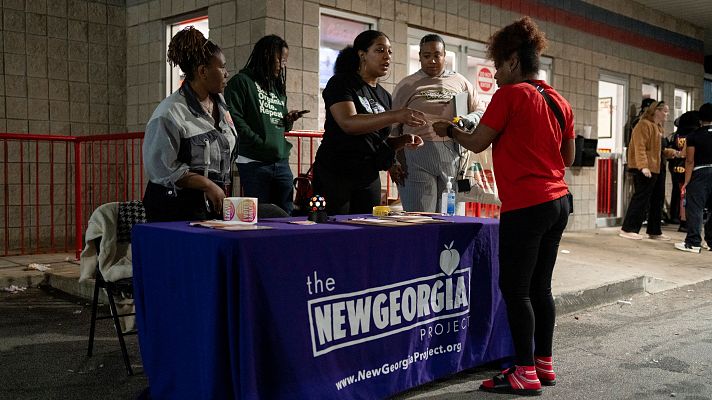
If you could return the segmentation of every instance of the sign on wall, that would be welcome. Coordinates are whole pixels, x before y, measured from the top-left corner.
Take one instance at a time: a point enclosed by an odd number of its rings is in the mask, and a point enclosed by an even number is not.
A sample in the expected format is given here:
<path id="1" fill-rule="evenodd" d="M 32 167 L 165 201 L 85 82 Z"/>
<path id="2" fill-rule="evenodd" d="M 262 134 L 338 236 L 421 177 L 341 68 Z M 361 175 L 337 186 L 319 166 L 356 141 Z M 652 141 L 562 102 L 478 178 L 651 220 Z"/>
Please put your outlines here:
<path id="1" fill-rule="evenodd" d="M 481 94 L 494 94 L 496 87 L 494 77 L 494 70 L 491 66 L 483 65 L 477 65 L 476 76 L 477 91 Z"/>

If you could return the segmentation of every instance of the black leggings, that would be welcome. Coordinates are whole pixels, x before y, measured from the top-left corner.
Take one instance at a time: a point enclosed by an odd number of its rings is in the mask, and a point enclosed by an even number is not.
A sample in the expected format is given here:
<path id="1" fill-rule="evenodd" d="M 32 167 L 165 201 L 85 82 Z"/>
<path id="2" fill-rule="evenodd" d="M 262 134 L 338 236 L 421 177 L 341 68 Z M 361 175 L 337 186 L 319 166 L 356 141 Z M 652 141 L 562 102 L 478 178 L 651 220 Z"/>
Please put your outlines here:
<path id="1" fill-rule="evenodd" d="M 499 254 L 500 268 L 499 284 L 507 307 L 508 318 L 516 355 L 516 365 L 525 366 L 534 365 L 534 355 L 547 357 L 552 355 L 552 345 L 555 316 L 555 308 L 551 288 L 552 275 L 562 234 L 567 224 L 569 212 L 569 205 L 566 195 L 558 199 L 530 207 L 506 212 L 501 215 L 499 236 L 500 244 Z M 532 338 L 535 344 L 532 349 Z"/>

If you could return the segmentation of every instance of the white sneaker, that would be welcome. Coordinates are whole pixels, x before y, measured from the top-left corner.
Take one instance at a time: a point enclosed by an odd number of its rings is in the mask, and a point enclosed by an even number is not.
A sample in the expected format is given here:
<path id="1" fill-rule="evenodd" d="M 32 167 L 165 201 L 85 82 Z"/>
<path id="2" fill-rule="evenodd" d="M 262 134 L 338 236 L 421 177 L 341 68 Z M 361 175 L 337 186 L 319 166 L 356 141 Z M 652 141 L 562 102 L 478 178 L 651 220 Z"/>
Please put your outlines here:
<path id="1" fill-rule="evenodd" d="M 671 239 L 671 238 L 663 234 L 659 234 L 661 235 L 648 235 L 648 238 L 653 240 L 666 241 L 670 241 Z"/>
<path id="2" fill-rule="evenodd" d="M 675 242 L 674 247 L 679 250 L 688 252 L 697 253 L 699 254 L 701 251 L 701 247 L 697 246 L 693 246 L 689 245 L 684 242 L 679 242 L 681 243 L 676 243 Z"/>
<path id="3" fill-rule="evenodd" d="M 712 250 L 708 244 L 704 242 L 701 245 L 702 248 L 706 250 L 712 251 Z"/>
<path id="4" fill-rule="evenodd" d="M 620 230 L 619 236 L 625 238 L 635 240 L 639 240 L 643 239 L 643 236 L 637 233 L 632 232 L 628 232 Z"/>

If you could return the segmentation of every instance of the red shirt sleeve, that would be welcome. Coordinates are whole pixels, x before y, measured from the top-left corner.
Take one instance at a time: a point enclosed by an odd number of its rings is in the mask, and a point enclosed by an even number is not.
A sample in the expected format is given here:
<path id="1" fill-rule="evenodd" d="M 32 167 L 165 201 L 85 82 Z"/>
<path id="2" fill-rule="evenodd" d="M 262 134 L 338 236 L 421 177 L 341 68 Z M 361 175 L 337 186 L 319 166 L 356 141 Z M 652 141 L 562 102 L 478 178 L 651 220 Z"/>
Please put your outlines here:
<path id="1" fill-rule="evenodd" d="M 481 123 L 491 128 L 500 133 L 502 132 L 509 122 L 510 110 L 511 101 L 506 101 L 507 96 L 509 95 L 507 87 L 502 87 L 497 90 L 493 96 L 480 122 Z"/>

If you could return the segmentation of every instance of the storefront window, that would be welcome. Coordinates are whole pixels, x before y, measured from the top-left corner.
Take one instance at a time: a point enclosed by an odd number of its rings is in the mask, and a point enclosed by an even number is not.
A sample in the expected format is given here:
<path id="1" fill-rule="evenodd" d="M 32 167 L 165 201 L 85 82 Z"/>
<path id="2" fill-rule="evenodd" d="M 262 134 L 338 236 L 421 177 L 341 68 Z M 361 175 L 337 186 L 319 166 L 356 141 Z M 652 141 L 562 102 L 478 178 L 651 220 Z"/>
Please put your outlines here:
<path id="1" fill-rule="evenodd" d="M 347 46 L 352 44 L 356 36 L 363 31 L 370 29 L 375 29 L 376 24 L 374 19 L 366 18 L 341 12 L 323 9 L 320 16 L 320 20 L 319 33 L 320 37 L 319 60 L 319 102 L 318 125 L 320 129 L 324 127 L 325 113 L 325 107 L 321 93 L 328 81 L 333 75 L 334 63 L 340 51 Z"/>
<path id="2" fill-rule="evenodd" d="M 691 101 L 689 91 L 684 89 L 676 88 L 674 91 L 674 106 L 673 108 L 674 114 L 673 118 L 676 119 L 680 117 L 684 113 L 691 109 Z"/>
<path id="3" fill-rule="evenodd" d="M 661 100 L 661 95 L 658 83 L 642 83 L 642 99 L 651 98 L 657 100 Z"/>
<path id="4" fill-rule="evenodd" d="M 168 25 L 167 27 L 166 54 L 167 52 L 167 47 L 172 37 L 178 32 L 188 26 L 193 26 L 201 32 L 207 39 L 209 36 L 209 25 L 207 16 L 200 16 Z M 167 96 L 179 89 L 185 77 L 185 73 L 177 66 L 173 67 L 169 64 L 167 64 L 167 80 L 166 84 Z"/>

